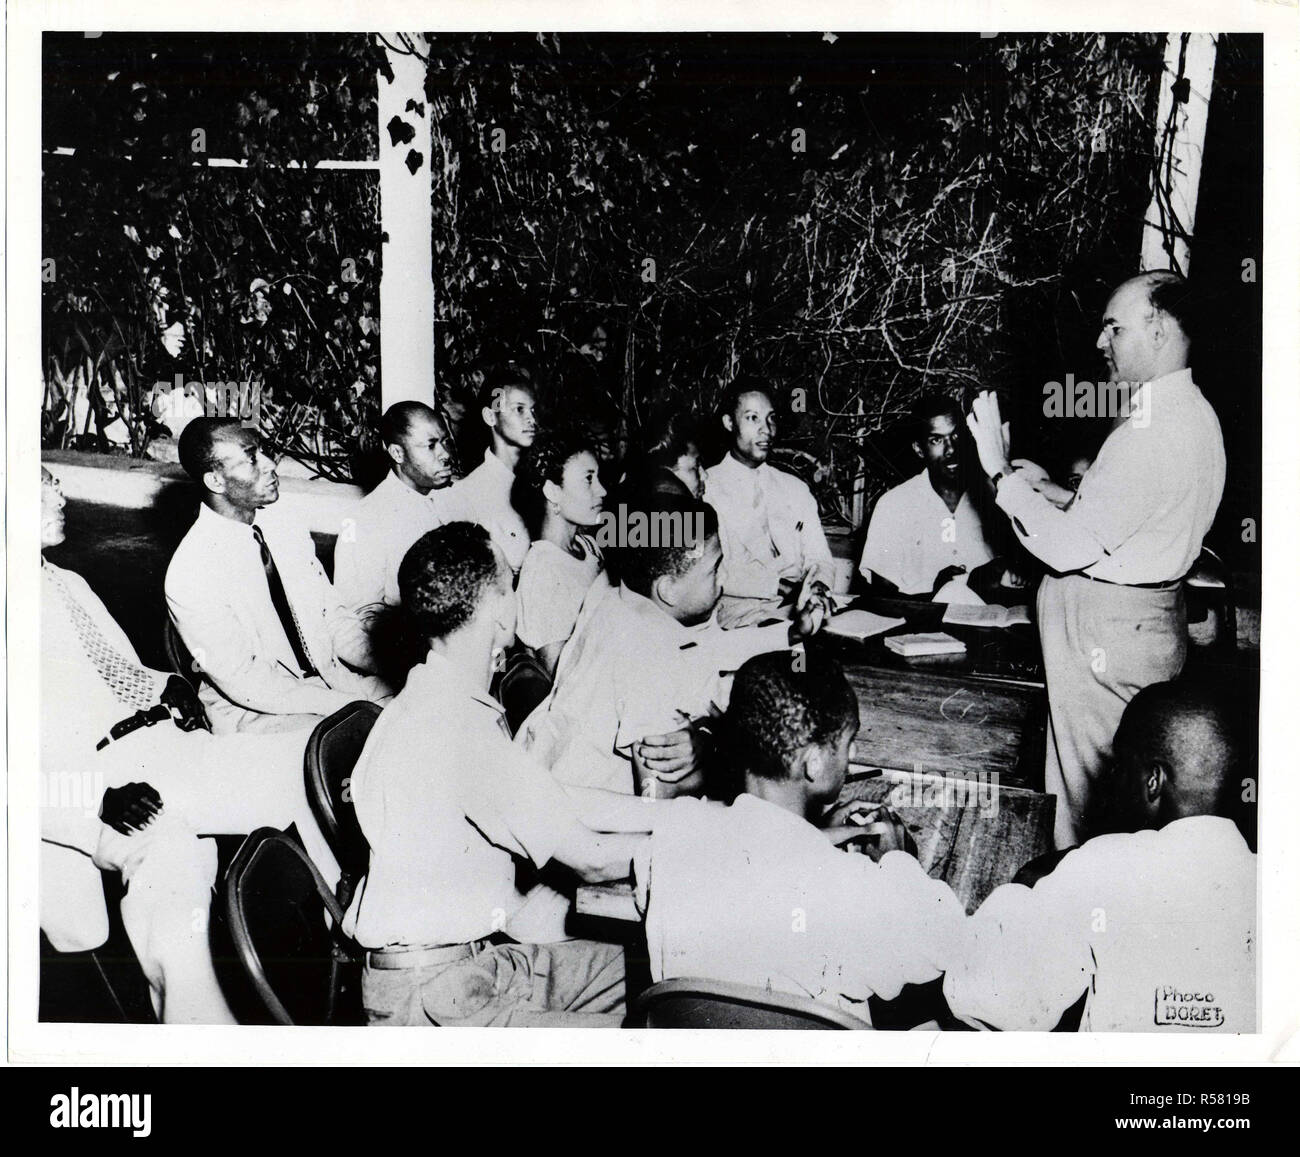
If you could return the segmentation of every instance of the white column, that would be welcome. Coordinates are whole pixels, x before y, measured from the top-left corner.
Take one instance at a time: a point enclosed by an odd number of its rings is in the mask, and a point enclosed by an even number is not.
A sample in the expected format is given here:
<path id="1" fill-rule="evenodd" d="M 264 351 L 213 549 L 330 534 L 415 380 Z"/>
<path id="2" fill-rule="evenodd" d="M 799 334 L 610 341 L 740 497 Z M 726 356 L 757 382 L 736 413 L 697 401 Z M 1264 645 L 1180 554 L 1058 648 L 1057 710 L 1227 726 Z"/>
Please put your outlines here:
<path id="1" fill-rule="evenodd" d="M 428 45 L 422 34 L 384 33 L 387 44 L 400 49 L 404 43 L 413 44 L 419 56 L 385 49 L 393 80 L 377 75 L 381 228 L 388 238 L 383 242 L 380 293 L 380 332 L 382 407 L 386 409 L 397 401 L 411 399 L 433 404 L 435 388 L 434 299 L 431 250 L 431 130 L 424 86 Z M 397 142 L 389 128 L 395 117 L 399 120 Z"/>
<path id="2" fill-rule="evenodd" d="M 1140 265 L 1143 270 L 1174 269 L 1187 275 L 1189 267 L 1189 242 L 1193 234 L 1203 151 L 1215 67 L 1216 45 L 1213 35 L 1168 33 L 1166 41 L 1155 141 L 1158 162 L 1153 183 L 1153 195 L 1145 217 Z M 1180 79 L 1180 75 L 1188 81 L 1186 103 L 1176 101 L 1175 86 Z"/>

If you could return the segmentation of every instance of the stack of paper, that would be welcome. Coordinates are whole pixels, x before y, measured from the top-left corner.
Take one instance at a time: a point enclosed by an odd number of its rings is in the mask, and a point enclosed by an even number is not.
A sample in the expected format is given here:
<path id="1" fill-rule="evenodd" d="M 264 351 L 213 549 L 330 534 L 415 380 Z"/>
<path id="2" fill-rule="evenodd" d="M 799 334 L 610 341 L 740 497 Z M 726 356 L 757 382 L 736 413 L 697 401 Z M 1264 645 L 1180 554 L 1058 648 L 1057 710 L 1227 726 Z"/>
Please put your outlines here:
<path id="1" fill-rule="evenodd" d="M 826 623 L 824 630 L 831 634 L 860 641 L 905 624 L 906 620 L 902 618 L 893 618 L 876 614 L 862 609 L 856 609 L 843 612 L 835 615 Z"/>
<path id="2" fill-rule="evenodd" d="M 892 651 L 904 657 L 910 657 L 965 653 L 966 648 L 964 643 L 945 633 L 936 632 L 907 634 L 889 637 L 884 640 L 884 644 Z"/>
<path id="3" fill-rule="evenodd" d="M 1003 628 L 1013 625 L 1027 625 L 1030 621 L 1026 605 L 1007 607 L 996 605 L 977 605 L 949 604 L 943 618 L 943 623 L 964 626 Z"/>

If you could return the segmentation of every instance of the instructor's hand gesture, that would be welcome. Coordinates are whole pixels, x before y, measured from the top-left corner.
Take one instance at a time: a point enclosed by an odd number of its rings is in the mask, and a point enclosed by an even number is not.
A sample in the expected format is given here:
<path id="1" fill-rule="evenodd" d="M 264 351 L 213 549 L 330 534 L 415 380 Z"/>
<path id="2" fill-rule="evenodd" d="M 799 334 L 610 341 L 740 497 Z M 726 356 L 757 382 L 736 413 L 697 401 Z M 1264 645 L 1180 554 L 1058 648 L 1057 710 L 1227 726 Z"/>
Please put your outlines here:
<path id="1" fill-rule="evenodd" d="M 981 391 L 973 402 L 971 413 L 967 415 L 967 424 L 975 443 L 981 465 L 987 476 L 991 478 L 1010 469 L 1009 455 L 1010 425 L 1002 421 L 997 397 L 994 391 Z"/>

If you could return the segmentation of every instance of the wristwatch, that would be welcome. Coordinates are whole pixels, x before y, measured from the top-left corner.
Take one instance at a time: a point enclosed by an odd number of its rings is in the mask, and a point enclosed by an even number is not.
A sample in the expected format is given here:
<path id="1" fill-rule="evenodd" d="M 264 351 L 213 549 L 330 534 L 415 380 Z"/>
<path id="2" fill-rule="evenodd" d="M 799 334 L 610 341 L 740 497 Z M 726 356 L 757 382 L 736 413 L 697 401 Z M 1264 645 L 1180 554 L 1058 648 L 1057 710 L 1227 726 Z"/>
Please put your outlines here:
<path id="1" fill-rule="evenodd" d="M 996 493 L 1001 480 L 1013 473 L 1018 468 L 1013 465 L 1009 465 L 1005 470 L 1001 470 L 992 476 L 991 481 L 993 488 Z"/>

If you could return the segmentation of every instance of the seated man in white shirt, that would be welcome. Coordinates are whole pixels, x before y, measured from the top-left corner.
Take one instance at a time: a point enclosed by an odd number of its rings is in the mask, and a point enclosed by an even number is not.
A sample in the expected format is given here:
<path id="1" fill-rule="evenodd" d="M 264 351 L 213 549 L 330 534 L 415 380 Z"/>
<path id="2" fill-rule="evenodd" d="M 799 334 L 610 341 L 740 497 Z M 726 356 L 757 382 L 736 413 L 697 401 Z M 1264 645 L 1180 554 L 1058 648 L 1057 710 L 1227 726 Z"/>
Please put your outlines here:
<path id="1" fill-rule="evenodd" d="M 885 593 L 930 598 L 940 594 L 953 579 L 978 596 L 978 601 L 987 601 L 992 588 L 1002 585 L 1023 587 L 1023 579 L 996 557 L 976 508 L 961 476 L 964 418 L 956 401 L 941 395 L 928 395 L 920 401 L 915 417 L 916 433 L 912 446 L 924 466 L 921 472 L 883 494 L 876 502 L 858 569 L 874 588 Z"/>
<path id="2" fill-rule="evenodd" d="M 365 630 L 358 617 L 343 606 L 317 558 L 307 529 L 269 509 L 280 496 L 275 464 L 261 451 L 257 433 L 234 419 L 195 418 L 183 430 L 178 447 L 181 463 L 203 490 L 198 518 L 177 547 L 163 581 L 169 612 L 204 681 L 199 693 L 216 732 L 302 730 L 356 699 L 383 700 L 389 693 L 382 681 L 356 673 L 371 664 Z"/>
<path id="3" fill-rule="evenodd" d="M 725 561 L 712 507 L 673 495 L 629 496 L 617 517 L 629 532 L 626 543 L 608 549 L 608 557 L 621 582 L 619 589 L 584 607 L 572 637 L 561 654 L 553 690 L 522 726 L 516 739 L 562 782 L 665 797 L 703 791 L 709 720 L 725 709 L 732 675 L 746 658 L 769 650 L 786 650 L 822 627 L 825 605 L 808 591 L 794 618 L 769 625 L 722 630 L 714 617 L 720 594 L 719 573 Z M 656 531 L 638 538 L 634 528 L 650 526 Z"/>
<path id="4" fill-rule="evenodd" d="M 830 657 L 809 652 L 805 666 L 796 668 L 785 653 L 750 658 L 737 673 L 725 722 L 733 760 L 743 789 L 730 806 L 699 800 L 673 800 L 662 810 L 649 843 L 635 859 L 638 888 L 646 914 L 646 934 L 653 980 L 688 977 L 736 982 L 819 1000 L 870 1021 L 868 998 L 895 999 L 905 985 L 934 982 L 953 961 L 965 920 L 964 907 L 946 884 L 928 877 L 915 858 L 888 842 L 877 860 L 839 850 L 820 826 L 824 811 L 840 794 L 859 721 L 858 702 L 839 665 Z"/>
<path id="5" fill-rule="evenodd" d="M 1146 686 L 1127 704 L 1114 742 L 1115 762 L 1107 784 L 1114 834 L 1099 835 L 1071 850 L 1030 888 L 1016 882 L 996 889 L 969 920 L 966 945 L 945 979 L 945 994 L 953 1014 L 973 1025 L 1008 1030 L 1050 1030 L 1083 997 L 1083 1030 L 1141 1032 L 1216 1031 L 1255 1032 L 1256 858 L 1229 816 L 1229 802 L 1241 783 L 1236 746 L 1222 709 L 1205 694 L 1171 682 Z"/>
<path id="6" fill-rule="evenodd" d="M 218 863 L 214 844 L 195 833 L 241 835 L 263 826 L 296 826 L 310 855 L 330 881 L 339 871 L 308 807 L 302 770 L 307 731 L 268 736 L 219 736 L 210 734 L 201 704 L 183 678 L 144 667 L 126 635 L 83 577 L 43 559 L 41 622 L 41 853 L 39 879 L 40 926 L 57 951 L 93 951 L 110 936 L 101 870 L 120 871 L 127 888 L 121 904 L 122 921 L 150 988 L 155 1012 L 164 1023 L 234 1023 L 213 968 L 206 922 Z M 54 477 L 42 470 L 42 551 L 65 540 L 64 502 Z"/>
<path id="7" fill-rule="evenodd" d="M 343 605 L 362 617 L 378 604 L 392 605 L 398 601 L 397 570 L 407 550 L 419 537 L 443 523 L 436 496 L 450 485 L 452 478 L 450 449 L 443 423 L 433 409 L 419 401 L 396 402 L 383 415 L 379 433 L 391 466 L 387 475 L 343 520 L 335 548 L 334 586 Z"/>
<path id="8" fill-rule="evenodd" d="M 530 376 L 526 370 L 514 363 L 488 372 L 478 394 L 478 411 L 489 432 L 490 444 L 480 465 L 451 487 L 442 504 L 445 521 L 460 520 L 476 522 L 486 528 L 504 552 L 514 574 L 518 574 L 530 546 L 530 537 L 522 519 L 510 501 L 515 469 L 522 451 L 531 445 L 536 434 L 535 400 Z"/>
<path id="9" fill-rule="evenodd" d="M 769 464 L 768 459 L 776 431 L 776 416 L 771 391 L 760 383 L 740 379 L 729 388 L 723 400 L 721 421 L 730 446 L 722 461 L 708 470 L 704 498 L 717 510 L 724 557 L 719 623 L 725 627 L 754 624 L 775 614 L 788 614 L 789 601 L 807 577 L 820 595 L 825 595 L 834 579 L 832 559 L 814 496 L 802 480 Z"/>
<path id="10" fill-rule="evenodd" d="M 371 847 L 368 875 L 349 909 L 344 926 L 368 950 L 362 984 L 363 1002 L 371 1025 L 512 1025 L 618 1027 L 626 1001 L 623 953 L 620 946 L 581 940 L 534 944 L 521 924 L 525 901 L 516 884 L 516 860 L 541 867 L 553 859 L 592 882 L 624 879 L 656 807 L 604 793 L 567 791 L 508 740 L 502 707 L 488 694 L 491 674 L 514 639 L 516 608 L 509 567 L 483 527 L 455 521 L 425 535 L 409 550 L 400 570 L 401 615 L 428 650 L 374 728 L 350 780 L 359 823 Z"/>

